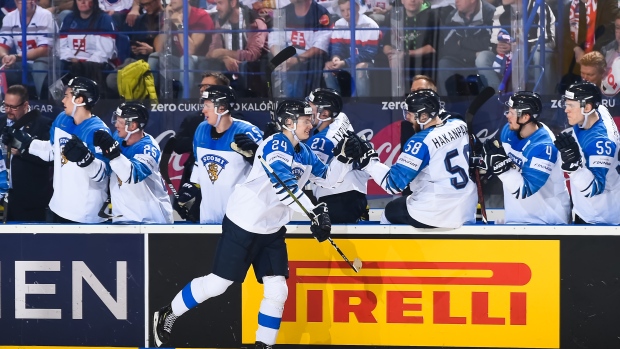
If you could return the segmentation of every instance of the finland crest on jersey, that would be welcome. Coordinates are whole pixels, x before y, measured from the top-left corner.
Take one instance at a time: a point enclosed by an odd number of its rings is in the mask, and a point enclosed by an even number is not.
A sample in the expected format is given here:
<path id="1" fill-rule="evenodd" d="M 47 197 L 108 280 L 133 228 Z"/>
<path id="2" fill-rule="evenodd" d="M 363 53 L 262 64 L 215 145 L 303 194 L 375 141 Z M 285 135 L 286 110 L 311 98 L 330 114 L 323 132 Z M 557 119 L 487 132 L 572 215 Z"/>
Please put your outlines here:
<path id="1" fill-rule="evenodd" d="M 64 154 L 64 148 L 66 144 L 69 140 L 70 139 L 66 137 L 62 137 L 58 139 L 58 142 L 60 150 L 61 160 L 60 158 L 61 166 L 64 166 L 68 161 Z"/>
<path id="2" fill-rule="evenodd" d="M 209 178 L 214 185 L 218 179 L 220 174 L 224 169 L 229 162 L 229 161 L 222 157 L 214 154 L 206 154 L 201 157 L 201 162 L 207 173 Z"/>

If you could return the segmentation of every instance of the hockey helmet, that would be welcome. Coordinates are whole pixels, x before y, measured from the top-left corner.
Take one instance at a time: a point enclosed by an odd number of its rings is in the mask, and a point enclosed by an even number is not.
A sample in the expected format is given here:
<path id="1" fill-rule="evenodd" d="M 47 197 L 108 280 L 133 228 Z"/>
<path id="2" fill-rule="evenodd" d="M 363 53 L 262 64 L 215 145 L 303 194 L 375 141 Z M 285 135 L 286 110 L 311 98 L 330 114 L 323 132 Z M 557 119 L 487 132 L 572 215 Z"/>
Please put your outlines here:
<path id="1" fill-rule="evenodd" d="M 228 86 L 218 85 L 210 85 L 202 94 L 201 99 L 201 103 L 204 103 L 204 101 L 208 100 L 213 102 L 216 109 L 223 105 L 228 110 L 232 109 L 236 103 L 236 96 L 234 91 L 232 87 Z"/>
<path id="2" fill-rule="evenodd" d="M 531 116 L 532 120 L 537 118 L 542 111 L 542 102 L 540 97 L 537 93 L 529 91 L 520 91 L 515 93 L 506 101 L 505 105 L 509 108 L 515 109 L 517 113 L 517 118 L 521 118 L 523 114 L 528 114 Z"/>
<path id="3" fill-rule="evenodd" d="M 306 116 L 312 117 L 312 109 L 308 102 L 301 100 L 284 100 L 278 104 L 275 115 L 277 123 L 282 127 L 291 130 L 286 125 L 286 120 L 291 119 L 296 126 L 297 121 L 299 117 Z"/>
<path id="4" fill-rule="evenodd" d="M 90 79 L 83 77 L 75 77 L 68 82 L 67 88 L 71 88 L 71 92 L 74 97 L 82 97 L 84 100 L 84 105 L 89 108 L 92 108 L 98 101 L 100 97 L 99 88 L 96 82 Z"/>
<path id="5" fill-rule="evenodd" d="M 147 108 L 143 104 L 135 102 L 125 102 L 118 107 L 114 115 L 113 122 L 114 122 L 119 118 L 124 118 L 128 126 L 132 122 L 138 122 L 138 129 L 144 129 L 148 122 L 149 118 L 149 113 Z"/>
<path id="6" fill-rule="evenodd" d="M 405 120 L 407 116 L 407 112 L 414 114 L 416 121 L 419 121 L 420 116 L 425 113 L 429 115 L 428 120 L 420 125 L 424 125 L 437 116 L 441 108 L 440 99 L 436 92 L 430 89 L 423 89 L 410 92 L 405 99 L 406 109 L 404 114 Z"/>
<path id="7" fill-rule="evenodd" d="M 342 98 L 339 93 L 335 90 L 327 88 L 316 88 L 306 97 L 306 101 L 312 103 L 317 106 L 318 114 L 319 114 L 324 110 L 328 110 L 332 113 L 331 117 L 336 118 L 341 111 L 343 107 L 343 103 Z"/>
<path id="8" fill-rule="evenodd" d="M 562 97 L 561 107 L 564 108 L 566 100 L 574 100 L 580 102 L 580 107 L 583 108 L 585 107 L 587 103 L 591 103 L 595 110 L 602 102 L 602 97 L 600 89 L 594 84 L 590 82 L 584 81 L 583 82 L 579 82 L 572 85 L 567 89 Z"/>

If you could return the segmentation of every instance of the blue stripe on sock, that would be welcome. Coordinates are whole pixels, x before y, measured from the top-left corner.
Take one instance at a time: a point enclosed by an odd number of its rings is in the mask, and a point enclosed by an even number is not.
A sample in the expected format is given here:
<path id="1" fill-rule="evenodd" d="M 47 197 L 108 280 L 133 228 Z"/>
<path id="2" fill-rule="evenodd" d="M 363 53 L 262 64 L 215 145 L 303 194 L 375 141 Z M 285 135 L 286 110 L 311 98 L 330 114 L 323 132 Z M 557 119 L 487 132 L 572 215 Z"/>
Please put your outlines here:
<path id="1" fill-rule="evenodd" d="M 182 293 L 182 297 L 185 304 L 188 309 L 192 309 L 194 307 L 198 305 L 198 303 L 194 298 L 191 291 L 191 282 L 190 282 L 183 288 Z"/>
<path id="2" fill-rule="evenodd" d="M 275 317 L 270 316 L 259 312 L 258 318 L 258 322 L 259 326 L 261 326 L 269 328 L 278 330 L 280 328 L 281 318 Z"/>

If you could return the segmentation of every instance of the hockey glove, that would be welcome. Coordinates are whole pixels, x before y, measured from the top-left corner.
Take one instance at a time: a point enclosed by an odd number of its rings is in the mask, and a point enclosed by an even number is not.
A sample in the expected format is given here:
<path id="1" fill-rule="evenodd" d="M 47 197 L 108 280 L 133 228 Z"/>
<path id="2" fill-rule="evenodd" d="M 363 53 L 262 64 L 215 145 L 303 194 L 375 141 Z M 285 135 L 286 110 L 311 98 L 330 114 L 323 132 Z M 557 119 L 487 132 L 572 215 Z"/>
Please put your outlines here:
<path id="1" fill-rule="evenodd" d="M 19 129 L 17 130 L 11 127 L 5 126 L 2 132 L 2 142 L 6 145 L 19 150 L 22 154 L 27 151 L 33 139 L 29 134 L 24 131 Z"/>
<path id="2" fill-rule="evenodd" d="M 63 151 L 64 156 L 68 161 L 75 162 L 78 166 L 83 168 L 88 166 L 94 161 L 95 157 L 88 148 L 76 135 L 72 135 L 72 137 L 65 145 Z"/>
<path id="3" fill-rule="evenodd" d="M 279 127 L 275 122 L 271 121 L 266 124 L 263 135 L 263 140 L 266 139 L 272 135 L 281 131 Z"/>
<path id="4" fill-rule="evenodd" d="M 178 194 L 179 196 L 177 202 L 179 207 L 184 208 L 186 212 L 190 210 L 198 198 L 201 197 L 201 193 L 200 186 L 194 183 L 184 183 L 180 190 Z M 177 210 L 177 212 L 182 213 Z M 183 218 L 186 219 L 186 217 Z"/>
<path id="5" fill-rule="evenodd" d="M 93 144 L 101 148 L 103 156 L 110 160 L 112 160 L 121 155 L 121 150 L 118 141 L 113 138 L 109 133 L 104 130 L 98 130 L 94 133 Z"/>
<path id="6" fill-rule="evenodd" d="M 328 239 L 330 235 L 331 229 L 331 221 L 328 213 L 328 209 L 325 203 L 319 203 L 312 211 L 314 214 L 314 218 L 312 221 L 310 229 L 312 234 L 317 240 L 318 242 L 322 242 Z"/>
<path id="7" fill-rule="evenodd" d="M 470 177 L 473 178 L 475 177 L 471 174 L 474 174 L 476 169 L 478 169 L 480 175 L 485 175 L 488 168 L 488 166 L 485 161 L 484 153 L 483 144 L 475 135 L 470 135 L 473 139 L 471 143 L 473 144 L 473 148 L 470 155 Z"/>
<path id="8" fill-rule="evenodd" d="M 361 147 L 362 149 L 362 154 L 358 160 L 354 164 L 353 168 L 356 169 L 363 170 L 367 168 L 370 164 L 373 159 L 378 159 L 379 157 L 377 153 L 374 149 L 369 141 L 362 139 Z"/>
<path id="9" fill-rule="evenodd" d="M 580 150 L 579 145 L 576 140 L 573 136 L 571 131 L 569 132 L 564 132 L 556 136 L 556 140 L 554 142 L 560 153 L 562 161 L 561 167 L 564 172 L 570 173 L 578 169 L 582 164 L 582 156 Z"/>
<path id="10" fill-rule="evenodd" d="M 486 172 L 491 173 L 498 176 L 508 171 L 513 165 L 512 161 L 507 155 L 500 141 L 496 139 L 489 139 L 483 144 L 484 158 L 484 166 L 486 166 Z"/>
<path id="11" fill-rule="evenodd" d="M 350 138 L 346 136 L 339 141 L 333 149 L 332 151 L 337 160 L 345 164 L 349 164 L 349 163 L 353 162 L 353 158 L 348 156 L 347 153 L 347 147 L 351 147 L 350 142 L 351 144 L 351 138 Z"/>
<path id="12" fill-rule="evenodd" d="M 231 145 L 232 149 L 243 156 L 244 160 L 248 161 L 253 166 L 254 159 L 254 155 L 258 148 L 258 144 L 248 135 L 244 133 L 234 134 L 234 145 Z"/>

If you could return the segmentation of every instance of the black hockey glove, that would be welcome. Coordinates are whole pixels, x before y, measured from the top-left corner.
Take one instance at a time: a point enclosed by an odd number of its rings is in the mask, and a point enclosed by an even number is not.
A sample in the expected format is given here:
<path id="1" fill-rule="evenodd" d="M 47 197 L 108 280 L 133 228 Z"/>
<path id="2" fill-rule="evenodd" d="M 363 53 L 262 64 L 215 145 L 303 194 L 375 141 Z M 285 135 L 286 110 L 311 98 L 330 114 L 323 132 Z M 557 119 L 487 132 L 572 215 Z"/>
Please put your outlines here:
<path id="1" fill-rule="evenodd" d="M 19 129 L 17 130 L 6 125 L 2 131 L 2 142 L 6 145 L 12 148 L 18 149 L 22 154 L 28 150 L 33 139 L 29 134 L 24 131 Z"/>
<path id="2" fill-rule="evenodd" d="M 65 145 L 63 151 L 64 156 L 68 161 L 75 162 L 78 166 L 83 168 L 88 166 L 94 161 L 95 157 L 88 148 L 76 135 L 72 135 L 72 137 Z"/>
<path id="3" fill-rule="evenodd" d="M 571 131 L 567 132 L 564 132 L 556 136 L 556 140 L 554 142 L 560 153 L 562 161 L 561 167 L 563 171 L 570 173 L 578 169 L 582 164 L 582 157 L 579 146 L 576 140 L 573 136 Z"/>
<path id="4" fill-rule="evenodd" d="M 317 240 L 318 242 L 322 242 L 328 239 L 330 235 L 331 229 L 331 221 L 328 213 L 328 209 L 325 203 L 319 203 L 312 211 L 316 217 L 312 221 L 310 229 L 312 234 Z"/>
<path id="5" fill-rule="evenodd" d="M 182 215 L 181 211 L 185 211 L 186 216 L 181 218 L 187 219 L 187 211 L 191 210 L 197 199 L 201 197 L 201 190 L 199 185 L 194 183 L 185 183 L 180 189 L 178 195 L 179 196 L 176 202 L 175 208 L 180 215 Z"/>
<path id="6" fill-rule="evenodd" d="M 484 166 L 486 166 L 486 172 L 487 174 L 491 173 L 498 176 L 508 171 L 513 166 L 513 162 L 507 155 L 500 141 L 496 139 L 489 139 L 484 142 L 483 148 L 484 154 L 483 159 Z"/>
<path id="7" fill-rule="evenodd" d="M 254 161 L 254 155 L 258 149 L 258 145 L 250 136 L 245 133 L 234 134 L 234 143 L 237 146 L 232 146 L 233 150 L 240 154 L 244 157 L 244 160 L 248 161 L 252 166 Z"/>
<path id="8" fill-rule="evenodd" d="M 470 176 L 473 180 L 474 176 L 472 175 L 475 173 L 475 169 L 479 169 L 479 174 L 482 175 L 486 174 L 488 167 L 485 161 L 483 145 L 483 142 L 479 140 L 476 136 L 470 135 L 473 139 L 472 141 L 473 149 L 471 149 L 470 160 Z"/>
<path id="9" fill-rule="evenodd" d="M 275 122 L 271 121 L 266 124 L 263 135 L 263 140 L 266 139 L 272 135 L 281 131 L 279 127 Z"/>
<path id="10" fill-rule="evenodd" d="M 112 160 L 121 155 L 121 150 L 118 141 L 113 138 L 109 133 L 104 130 L 97 130 L 94 134 L 93 140 L 93 144 L 101 148 L 103 156 L 110 160 Z"/>
<path id="11" fill-rule="evenodd" d="M 379 157 L 377 153 L 372 146 L 370 142 L 364 139 L 361 139 L 361 156 L 354 163 L 353 169 L 363 170 L 367 168 L 373 159 L 378 159 Z"/>
<path id="12" fill-rule="evenodd" d="M 332 150 L 333 154 L 337 160 L 345 164 L 348 164 L 354 161 L 353 157 L 348 156 L 347 148 L 353 147 L 355 145 L 351 141 L 350 137 L 345 136 L 340 140 Z M 351 150 L 348 151 L 351 153 Z"/>

